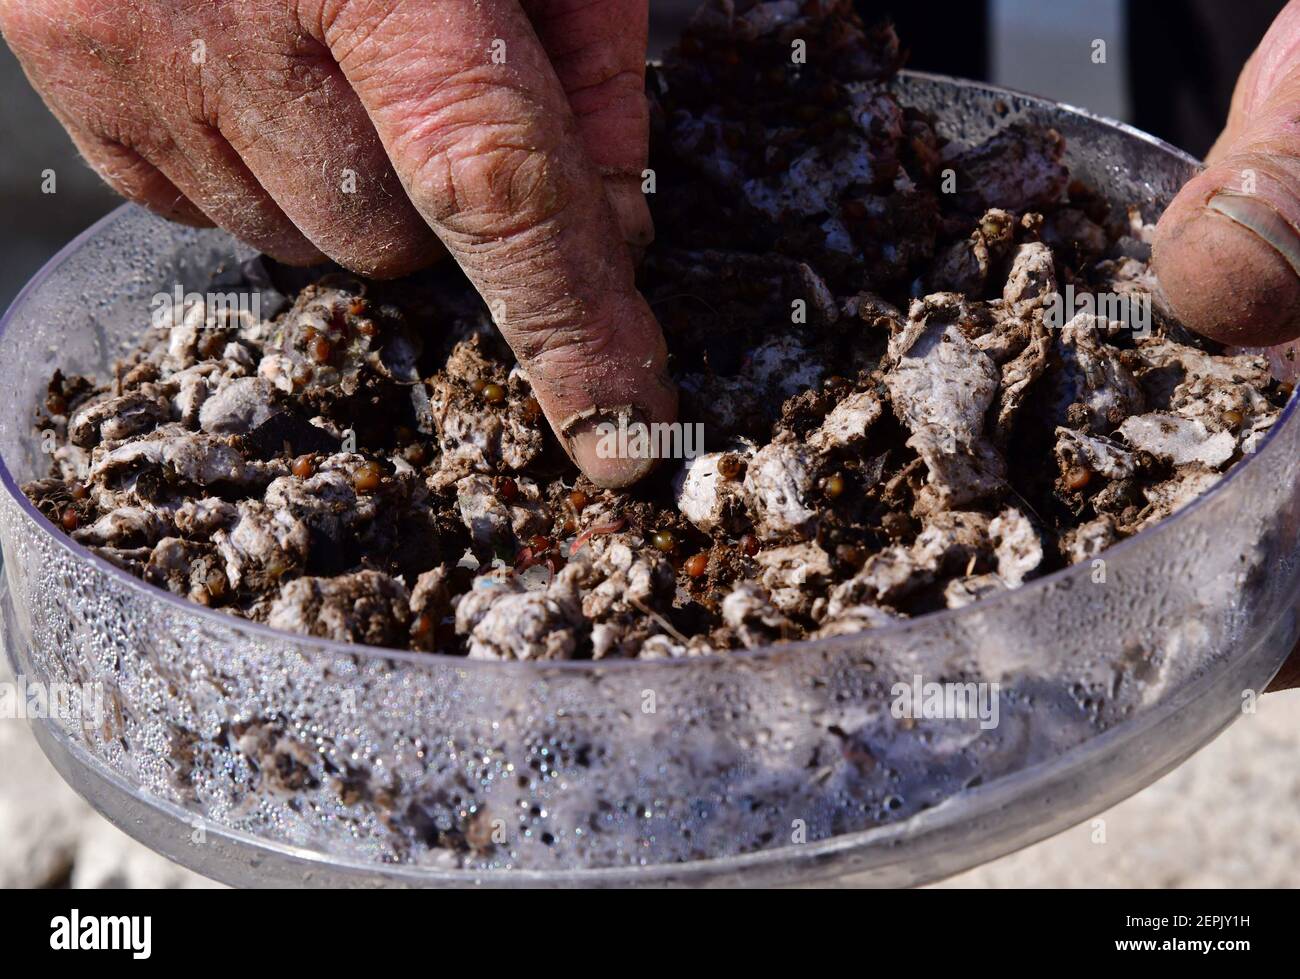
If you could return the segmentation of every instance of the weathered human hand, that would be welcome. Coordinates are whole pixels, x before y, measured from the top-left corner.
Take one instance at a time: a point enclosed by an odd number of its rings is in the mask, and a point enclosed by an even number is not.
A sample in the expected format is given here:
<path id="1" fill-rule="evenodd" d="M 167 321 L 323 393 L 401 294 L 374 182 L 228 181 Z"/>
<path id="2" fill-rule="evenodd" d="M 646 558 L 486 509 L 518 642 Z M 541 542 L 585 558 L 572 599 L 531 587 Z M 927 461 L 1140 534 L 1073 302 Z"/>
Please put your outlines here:
<path id="1" fill-rule="evenodd" d="M 625 486 L 646 473 L 650 460 L 600 458 L 593 423 L 563 426 L 576 415 L 631 404 L 650 422 L 674 420 L 677 396 L 666 374 L 666 349 L 657 321 L 634 285 L 631 249 L 649 243 L 653 227 L 639 184 L 647 156 L 648 122 L 643 86 L 648 0 L 161 0 L 0 0 L 0 28 L 32 81 L 93 167 L 121 193 L 175 220 L 220 226 L 273 257 L 299 265 L 330 258 L 355 271 L 373 276 L 396 276 L 430 263 L 445 246 L 477 287 L 529 375 L 540 403 L 580 466 L 600 485 Z"/>
<path id="2" fill-rule="evenodd" d="M 1152 259 L 1162 288 L 1179 319 L 1202 334 L 1235 346 L 1275 346 L 1300 338 L 1300 0 L 1291 0 L 1275 21 L 1239 77 L 1227 126 L 1208 156 L 1208 168 L 1184 187 L 1158 224 Z M 1300 651 L 1296 650 L 1269 689 L 1300 686 Z"/>
<path id="3" fill-rule="evenodd" d="M 1271 346 L 1300 338 L 1300 0 L 1290 0 L 1238 78 L 1228 125 L 1208 156 L 1208 168 L 1184 187 L 1159 222 L 1154 248 L 1154 265 L 1163 290 L 1179 318 L 1198 332 L 1232 345 Z"/>

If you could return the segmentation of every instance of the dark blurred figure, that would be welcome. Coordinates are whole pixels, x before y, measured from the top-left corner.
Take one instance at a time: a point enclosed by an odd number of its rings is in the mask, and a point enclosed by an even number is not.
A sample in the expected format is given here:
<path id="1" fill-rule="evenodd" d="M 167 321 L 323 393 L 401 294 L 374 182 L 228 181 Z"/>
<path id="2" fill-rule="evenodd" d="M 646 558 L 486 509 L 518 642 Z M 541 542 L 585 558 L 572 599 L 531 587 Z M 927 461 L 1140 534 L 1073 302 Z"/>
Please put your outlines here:
<path id="1" fill-rule="evenodd" d="M 903 43 L 912 53 L 907 65 L 915 69 L 972 78 L 986 79 L 988 71 L 988 31 L 985 5 L 979 0 L 951 1 L 937 3 L 900 0 L 896 2 L 868 2 L 862 1 L 857 6 L 867 21 L 892 20 Z M 700 5 L 700 0 L 650 0 L 651 34 L 650 57 L 660 57 L 667 46 L 674 42 L 682 27 Z"/>
<path id="2" fill-rule="evenodd" d="M 977 0 L 945 0 L 935 3 L 877 0 L 857 0 L 856 5 L 863 18 L 870 23 L 885 19 L 892 20 L 904 48 L 908 53 L 906 67 L 917 70 L 973 79 L 987 80 L 991 71 L 988 5 Z"/>
<path id="3" fill-rule="evenodd" d="M 1133 124 L 1203 158 L 1226 123 L 1236 77 L 1284 4 L 1283 0 L 1131 0 L 1128 5 L 1130 99 L 1133 107 Z"/>
<path id="4" fill-rule="evenodd" d="M 1286 1 L 1280 0 L 1128 0 L 1126 18 L 1128 29 L 1128 78 L 1134 125 L 1200 157 L 1206 154 L 1226 122 L 1236 77 Z M 909 68 L 987 80 L 989 72 L 989 20 L 987 3 L 908 3 L 877 0 L 857 0 L 858 10 L 868 19 L 892 18 L 903 42 L 910 52 Z"/>
<path id="5" fill-rule="evenodd" d="M 1226 121 L 1236 77 L 1286 1 L 1279 0 L 1128 0 L 1126 18 L 1128 29 L 1128 78 L 1134 125 L 1202 158 L 1209 150 Z M 987 80 L 989 72 L 989 20 L 987 3 L 908 3 L 877 0 L 857 0 L 858 10 L 868 19 L 892 17 L 902 41 L 911 53 L 909 68 Z"/>
<path id="6" fill-rule="evenodd" d="M 1134 125 L 1203 158 L 1226 120 L 1236 77 L 1286 0 L 1129 0 L 1126 14 L 1129 60 L 1127 70 Z M 869 21 L 891 18 L 909 55 L 908 68 L 982 80 L 990 79 L 989 4 L 980 0 L 856 0 L 859 11 Z M 695 0 L 650 0 L 656 44 L 668 44 L 697 4 Z"/>

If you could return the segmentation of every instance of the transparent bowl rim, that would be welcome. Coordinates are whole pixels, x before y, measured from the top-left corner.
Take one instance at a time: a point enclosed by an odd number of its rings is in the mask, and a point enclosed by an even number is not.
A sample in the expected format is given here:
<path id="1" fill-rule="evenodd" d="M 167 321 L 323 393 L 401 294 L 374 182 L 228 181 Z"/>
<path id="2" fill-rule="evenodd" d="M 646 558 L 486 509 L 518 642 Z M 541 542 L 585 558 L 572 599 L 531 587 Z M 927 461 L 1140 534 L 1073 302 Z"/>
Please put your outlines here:
<path id="1" fill-rule="evenodd" d="M 140 580 L 60 532 L 23 494 L 4 459 L 0 457 L 0 485 L 37 530 L 80 561 L 86 562 L 113 581 L 181 614 L 276 645 L 295 644 L 335 656 L 407 662 L 428 668 L 525 671 L 538 674 L 696 667 L 787 657 L 814 650 L 821 652 L 853 649 L 861 635 L 802 640 L 702 656 L 659 660 L 487 661 L 443 653 L 429 653 L 338 641 L 284 631 L 202 606 Z M 1084 563 L 1064 568 L 962 608 L 940 610 L 869 630 L 874 641 L 948 625 L 959 627 L 963 618 L 990 612 L 999 602 L 1024 601 L 1065 581 L 1088 577 L 1091 569 Z M 1164 521 L 1106 549 L 1105 554 L 1118 555 L 1179 532 L 1203 507 L 1232 491 L 1242 470 L 1265 453 L 1275 451 L 1276 434 L 1287 424 L 1296 424 L 1298 398 L 1291 399 L 1253 456 L 1236 465 L 1206 493 Z M 1201 163 L 1184 151 L 1127 124 L 1087 110 L 1002 87 L 926 72 L 902 72 L 903 77 L 1008 95 L 1023 103 L 1079 116 L 1119 130 L 1197 167 Z M 56 253 L 25 285 L 0 319 L 0 341 L 32 293 L 58 274 L 60 267 L 104 229 L 140 207 L 125 203 L 91 225 Z"/>

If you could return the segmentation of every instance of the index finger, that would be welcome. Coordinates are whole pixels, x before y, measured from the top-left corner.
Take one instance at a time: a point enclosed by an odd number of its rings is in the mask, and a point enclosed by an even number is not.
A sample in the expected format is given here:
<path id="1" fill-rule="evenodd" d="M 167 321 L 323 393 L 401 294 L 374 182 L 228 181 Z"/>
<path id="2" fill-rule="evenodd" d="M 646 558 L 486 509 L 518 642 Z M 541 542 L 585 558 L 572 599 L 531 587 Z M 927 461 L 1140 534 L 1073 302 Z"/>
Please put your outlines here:
<path id="1" fill-rule="evenodd" d="M 598 484 L 622 487 L 646 474 L 653 460 L 601 457 L 596 423 L 626 409 L 643 422 L 673 421 L 677 397 L 666 374 L 666 348 L 657 322 L 635 286 L 633 269 L 598 173 L 585 153 L 564 91 L 522 8 L 516 3 L 484 4 L 468 0 L 325 3 L 319 0 L 305 26 L 327 45 L 366 108 L 411 200 L 476 286 L 528 374 L 540 403 L 579 466 Z"/>

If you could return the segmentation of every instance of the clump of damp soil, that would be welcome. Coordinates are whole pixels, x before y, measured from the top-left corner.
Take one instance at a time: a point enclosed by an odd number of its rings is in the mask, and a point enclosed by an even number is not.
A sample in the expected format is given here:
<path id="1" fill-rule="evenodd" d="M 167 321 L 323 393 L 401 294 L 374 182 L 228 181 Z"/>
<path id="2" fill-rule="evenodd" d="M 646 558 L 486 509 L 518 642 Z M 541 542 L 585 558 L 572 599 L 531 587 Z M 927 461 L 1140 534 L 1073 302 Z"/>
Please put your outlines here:
<path id="1" fill-rule="evenodd" d="M 497 335 L 486 311 L 460 274 L 446 268 L 399 283 L 368 283 L 335 272 L 292 288 L 268 262 L 243 269 L 245 288 L 279 286 L 285 307 L 266 318 L 195 304 L 162 330 L 143 327 L 139 346 L 108 379 L 54 375 L 36 424 L 59 435 L 51 473 L 24 490 L 59 529 L 136 576 L 213 609 L 316 637 L 493 659 L 541 660 L 687 656 L 868 629 L 933 610 L 962 606 L 1093 555 L 1184 507 L 1257 448 L 1288 396 L 1259 357 L 1229 355 L 1188 335 L 1152 297 L 1150 226 L 1070 178 L 1059 133 L 1011 124 L 978 147 L 947 145 L 925 114 L 900 104 L 885 84 L 903 60 L 891 27 L 864 27 L 847 3 L 718 3 L 707 4 L 663 66 L 650 71 L 657 238 L 640 269 L 640 284 L 666 330 L 685 423 L 702 423 L 706 450 L 623 492 L 601 490 L 580 476 L 550 433 L 523 369 Z M 1148 303 L 1148 330 L 1085 311 L 1057 323 L 1058 296 L 1067 289 Z M 792 40 L 807 42 L 807 64 L 791 64 Z M 956 192 L 942 193 L 945 169 L 957 175 Z"/>

